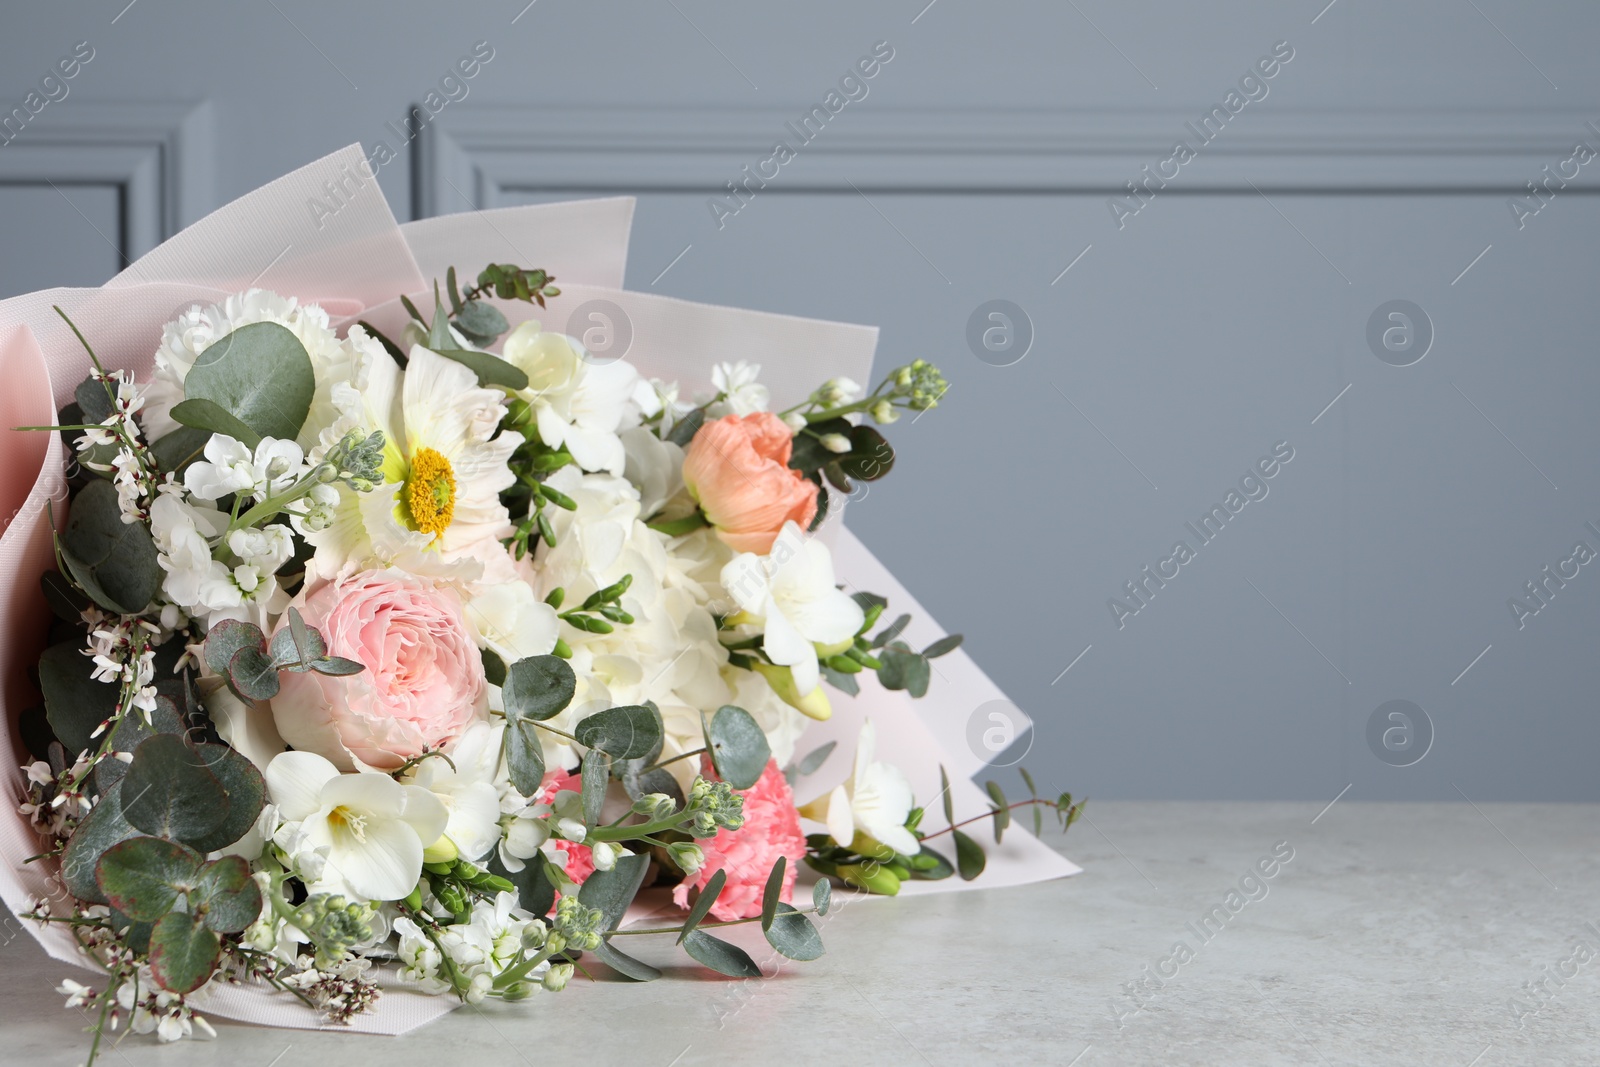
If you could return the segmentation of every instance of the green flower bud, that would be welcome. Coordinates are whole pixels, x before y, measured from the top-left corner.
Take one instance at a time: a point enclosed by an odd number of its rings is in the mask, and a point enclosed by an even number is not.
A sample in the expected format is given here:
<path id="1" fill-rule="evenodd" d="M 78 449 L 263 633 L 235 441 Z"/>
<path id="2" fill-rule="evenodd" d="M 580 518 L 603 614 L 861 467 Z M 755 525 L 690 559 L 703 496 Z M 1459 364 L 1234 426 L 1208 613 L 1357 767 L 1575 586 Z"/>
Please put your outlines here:
<path id="1" fill-rule="evenodd" d="M 575 969 L 573 964 L 553 964 L 543 976 L 542 983 L 545 990 L 552 992 L 558 992 L 566 987 Z"/>

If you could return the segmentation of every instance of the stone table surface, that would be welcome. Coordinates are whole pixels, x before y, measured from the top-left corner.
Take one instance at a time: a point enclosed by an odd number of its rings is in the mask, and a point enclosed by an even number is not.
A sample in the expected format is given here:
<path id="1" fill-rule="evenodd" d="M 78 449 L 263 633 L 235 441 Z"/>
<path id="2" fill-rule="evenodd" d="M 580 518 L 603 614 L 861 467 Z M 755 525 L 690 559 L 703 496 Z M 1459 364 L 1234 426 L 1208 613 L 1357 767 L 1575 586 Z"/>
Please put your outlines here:
<path id="1" fill-rule="evenodd" d="M 576 980 L 566 992 L 517 1004 L 467 1008 L 404 1038 L 261 1029 L 218 1022 L 219 1041 L 157 1046 L 152 1038 L 128 1038 L 101 1060 L 122 1067 L 226 1062 L 235 1067 L 288 1067 L 295 1064 L 627 1064 L 634 1067 L 783 1063 L 962 1064 L 1387 1064 L 1498 1067 L 1513 1064 L 1600 1064 L 1600 807 L 1579 805 L 1366 804 L 1342 800 L 1324 812 L 1310 803 L 1094 803 L 1065 839 L 1045 833 L 1086 870 L 1074 878 L 1029 887 L 848 903 L 822 922 L 828 955 L 764 981 L 718 979 L 680 965 L 668 938 L 637 955 L 669 966 L 669 977 L 648 986 Z M 52 987 L 67 974 L 10 921 L 0 956 L 0 1063 L 65 1065 L 82 1062 L 87 1042 Z"/>

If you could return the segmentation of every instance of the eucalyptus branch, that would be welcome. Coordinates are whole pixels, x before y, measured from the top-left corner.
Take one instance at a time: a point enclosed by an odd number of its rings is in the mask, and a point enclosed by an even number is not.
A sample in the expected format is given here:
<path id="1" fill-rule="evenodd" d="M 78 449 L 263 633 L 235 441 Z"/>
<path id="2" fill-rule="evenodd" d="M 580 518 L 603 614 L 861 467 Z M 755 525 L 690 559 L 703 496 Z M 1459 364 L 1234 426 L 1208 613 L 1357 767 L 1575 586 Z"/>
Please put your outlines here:
<path id="1" fill-rule="evenodd" d="M 1060 811 L 1061 807 L 1058 802 L 1045 798 L 1032 798 L 1012 803 L 1003 808 L 992 808 L 986 813 L 957 822 L 943 829 L 921 836 L 924 842 L 977 822 L 995 817 L 1002 810 L 1014 810 L 1031 805 L 1045 805 Z"/>

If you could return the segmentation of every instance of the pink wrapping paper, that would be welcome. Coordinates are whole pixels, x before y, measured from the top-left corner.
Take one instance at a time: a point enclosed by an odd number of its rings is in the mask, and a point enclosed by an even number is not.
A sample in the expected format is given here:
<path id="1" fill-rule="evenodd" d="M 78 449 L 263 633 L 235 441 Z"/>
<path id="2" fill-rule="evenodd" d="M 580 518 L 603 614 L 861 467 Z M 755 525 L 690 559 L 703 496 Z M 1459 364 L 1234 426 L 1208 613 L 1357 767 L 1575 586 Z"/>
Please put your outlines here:
<path id="1" fill-rule="evenodd" d="M 472 213 L 398 226 L 374 180 L 360 181 L 360 146 L 351 146 L 257 190 L 207 217 L 142 258 L 100 289 L 55 289 L 0 302 L 0 497 L 0 695 L 9 728 L 0 733 L 0 764 L 9 769 L 9 812 L 0 815 L 0 898 L 16 914 L 53 892 L 45 869 L 23 863 L 39 842 L 19 812 L 24 754 L 15 730 L 20 710 L 39 700 L 26 675 L 41 649 L 47 609 L 38 590 L 38 576 L 53 565 L 50 522 L 65 517 L 64 446 L 58 434 L 16 431 L 18 425 L 48 425 L 90 368 L 88 357 L 51 305 L 67 310 L 106 366 L 148 375 L 163 325 L 192 303 L 210 303 L 254 285 L 322 304 L 336 322 L 365 318 L 393 337 L 405 323 L 399 292 L 431 309 L 431 284 L 450 264 L 472 273 L 488 262 L 514 262 L 555 272 L 563 294 L 548 311 L 497 301 L 513 323 L 537 316 L 548 329 L 567 329 L 566 315 L 585 301 L 604 300 L 623 310 L 634 337 L 626 358 L 648 376 L 680 380 L 687 393 L 707 387 L 713 363 L 743 359 L 759 362 L 778 408 L 797 402 L 821 381 L 841 374 L 868 383 L 877 329 L 712 306 L 621 290 L 633 201 L 617 198 Z M 834 697 L 835 717 L 808 732 L 802 751 L 835 738 L 842 742 L 830 760 L 803 788 L 819 793 L 847 775 L 859 724 L 869 714 L 878 722 L 879 756 L 906 771 L 920 799 L 936 809 L 939 765 L 949 767 L 957 818 L 987 811 L 985 797 L 966 777 L 982 766 L 963 741 L 967 714 L 1002 693 L 961 650 L 940 659 L 930 696 L 918 702 L 869 684 L 859 698 Z M 907 894 L 1010 885 L 1075 874 L 1079 868 L 1016 827 L 975 882 L 907 883 Z M 835 517 L 820 534 L 834 547 L 841 581 L 889 596 L 893 610 L 914 613 L 913 639 L 928 641 L 941 632 L 892 575 Z M 319 1016 L 292 998 L 255 987 L 223 987 L 195 1006 L 205 1014 L 278 1027 L 323 1028 Z M 376 1010 L 346 1029 L 356 1032 L 399 1035 L 447 1013 L 458 1004 L 388 983 Z M 67 928 L 27 923 L 27 928 L 54 959 L 86 967 Z M 331 184 L 347 193 L 332 217 L 309 209 Z"/>

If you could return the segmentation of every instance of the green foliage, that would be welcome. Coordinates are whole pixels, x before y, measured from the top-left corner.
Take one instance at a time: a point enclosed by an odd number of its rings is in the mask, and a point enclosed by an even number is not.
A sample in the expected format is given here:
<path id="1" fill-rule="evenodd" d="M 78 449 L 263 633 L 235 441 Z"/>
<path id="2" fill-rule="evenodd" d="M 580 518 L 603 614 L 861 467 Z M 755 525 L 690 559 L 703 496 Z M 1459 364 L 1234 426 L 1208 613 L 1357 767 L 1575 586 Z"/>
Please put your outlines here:
<path id="1" fill-rule="evenodd" d="M 631 624 L 635 618 L 621 606 L 620 599 L 632 583 L 632 574 L 626 574 L 617 582 L 594 592 L 578 607 L 559 614 L 559 618 L 578 629 L 588 632 L 603 634 L 613 632 L 613 624 Z M 576 503 L 539 482 L 539 491 L 555 505 L 575 511 Z"/>
<path id="2" fill-rule="evenodd" d="M 994 835 L 996 844 L 1001 843 L 1004 832 L 1011 824 L 1011 811 L 1002 789 L 998 783 L 989 779 L 985 784 L 985 788 L 994 804 L 993 819 Z"/>
<path id="3" fill-rule="evenodd" d="M 315 388 L 314 370 L 304 346 L 290 330 L 276 323 L 262 322 L 242 326 L 210 346 L 196 360 L 184 382 L 185 397 L 210 401 L 261 436 L 291 440 L 296 438 L 307 416 Z"/>
<path id="4" fill-rule="evenodd" d="M 780 856 L 770 872 L 763 891 L 763 902 L 760 916 L 763 930 L 770 930 L 779 905 L 783 880 L 787 863 L 787 857 Z"/>
<path id="5" fill-rule="evenodd" d="M 584 755 L 581 764 L 581 796 L 585 825 L 591 829 L 599 824 L 610 774 L 609 764 L 603 751 L 595 747 Z"/>
<path id="6" fill-rule="evenodd" d="M 958 872 L 963 880 L 970 881 L 979 876 L 986 866 L 986 857 L 982 846 L 962 831 L 953 829 L 951 833 L 956 845 Z"/>
<path id="7" fill-rule="evenodd" d="M 659 750 L 663 735 L 663 723 L 659 712 L 654 707 L 641 705 L 626 705 L 603 710 L 580 721 L 574 728 L 574 735 L 580 743 L 589 748 L 599 750 L 616 759 L 627 760 L 644 757 L 654 749 Z"/>
<path id="8" fill-rule="evenodd" d="M 74 832 L 63 853 L 60 868 L 63 883 L 74 898 L 92 904 L 108 904 L 96 879 L 96 866 L 101 856 L 110 848 L 139 834 L 122 815 L 120 784 L 103 791 L 101 797 Z"/>
<path id="9" fill-rule="evenodd" d="M 220 405 L 210 400 L 194 397 L 180 402 L 172 407 L 170 414 L 173 420 L 185 426 L 208 433 L 219 433 L 237 440 L 254 450 L 263 438 L 242 420 Z"/>
<path id="10" fill-rule="evenodd" d="M 176 993 L 192 993 L 206 982 L 215 970 L 221 955 L 220 940 L 215 932 L 192 916 L 181 912 L 170 912 L 156 922 L 150 938 L 150 963 L 153 976 L 162 987 Z"/>
<path id="11" fill-rule="evenodd" d="M 152 837 L 139 837 L 121 843 L 107 850 L 97 862 L 96 881 L 112 907 L 135 921 L 155 922 L 170 912 L 189 889 L 197 885 L 204 857 L 181 844 Z"/>
<path id="12" fill-rule="evenodd" d="M 790 905 L 781 902 L 776 905 L 776 915 L 770 925 L 764 924 L 764 931 L 769 944 L 785 957 L 799 961 L 808 961 L 816 959 L 823 955 L 825 950 L 820 934 L 808 918 Z"/>
<path id="13" fill-rule="evenodd" d="M 724 705 L 713 715 L 707 735 L 707 746 L 712 755 L 717 774 L 736 789 L 750 789 L 756 784 L 771 758 L 770 748 L 764 732 L 748 711 L 733 705 Z"/>
<path id="14" fill-rule="evenodd" d="M 470 300 L 483 293 L 491 292 L 500 299 L 511 299 L 535 303 L 543 309 L 546 298 L 552 298 L 559 295 L 560 290 L 553 286 L 556 277 L 538 269 L 525 269 L 509 264 L 491 264 L 482 270 L 478 276 L 476 288 L 469 291 L 465 299 Z"/>
<path id="15" fill-rule="evenodd" d="M 525 373 L 510 363 L 489 353 L 472 350 L 452 347 L 433 348 L 436 354 L 464 365 L 476 375 L 481 386 L 498 386 L 513 391 L 519 391 L 528 387 L 529 381 Z"/>
<path id="16" fill-rule="evenodd" d="M 196 835 L 189 843 L 198 851 L 207 853 L 219 850 L 238 841 L 253 827 L 266 801 L 266 785 L 261 773 L 250 760 L 232 748 L 212 743 L 201 743 L 194 746 L 197 756 L 222 785 L 228 796 L 227 814 L 210 833 Z"/>
<path id="17" fill-rule="evenodd" d="M 536 656 L 518 660 L 507 671 L 502 694 L 507 722 L 503 744 L 510 778 L 514 787 L 525 796 L 532 796 L 541 785 L 545 770 L 543 750 L 536 723 L 552 717 L 566 708 L 575 693 L 576 678 L 572 668 L 557 656 Z"/>
<path id="18" fill-rule="evenodd" d="M 813 906 L 818 916 L 825 916 L 831 904 L 831 884 L 825 877 L 817 881 L 813 887 Z"/>
<path id="19" fill-rule="evenodd" d="M 726 884 L 726 872 L 720 869 L 713 873 L 699 892 L 694 904 L 689 911 L 678 938 L 678 943 L 682 944 L 706 916 L 721 894 Z"/>
<path id="20" fill-rule="evenodd" d="M 263 632 L 253 624 L 232 620 L 221 620 L 207 635 L 203 651 L 208 668 L 224 677 L 230 689 L 242 699 L 249 701 L 268 700 L 277 695 L 280 685 L 278 674 L 283 670 L 299 673 L 314 671 L 325 675 L 341 676 L 359 673 L 365 668 L 358 661 L 328 654 L 325 641 L 319 631 L 306 625 L 298 610 L 291 606 L 288 611 L 288 624 L 275 633 L 269 645 Z"/>
<path id="21" fill-rule="evenodd" d="M 752 959 L 740 948 L 706 933 L 702 930 L 694 930 L 682 942 L 683 948 L 690 956 L 709 968 L 730 977 L 756 978 L 762 976 L 762 972 Z"/>
<path id="22" fill-rule="evenodd" d="M 200 839 L 218 829 L 226 818 L 231 799 L 218 777 L 206 766 L 204 756 L 177 734 L 157 734 L 143 741 L 134 752 L 133 761 L 123 780 L 124 817 L 136 828 L 148 834 L 177 841 Z M 130 917 L 141 918 L 137 914 L 122 908 Z"/>
<path id="23" fill-rule="evenodd" d="M 143 611 L 158 591 L 163 574 L 158 563 L 158 554 L 148 527 L 142 523 L 123 523 L 115 485 L 108 481 L 98 480 L 86 484 L 72 501 L 69 521 L 59 540 L 59 552 L 72 580 L 101 607 L 116 614 L 136 614 Z"/>
<path id="24" fill-rule="evenodd" d="M 51 729 L 69 753 L 75 755 L 92 747 L 91 732 L 115 713 L 120 690 L 117 685 L 95 680 L 92 676 L 94 661 L 83 655 L 83 641 L 79 638 L 49 646 L 38 662 L 39 683 L 45 700 L 47 719 Z"/>

